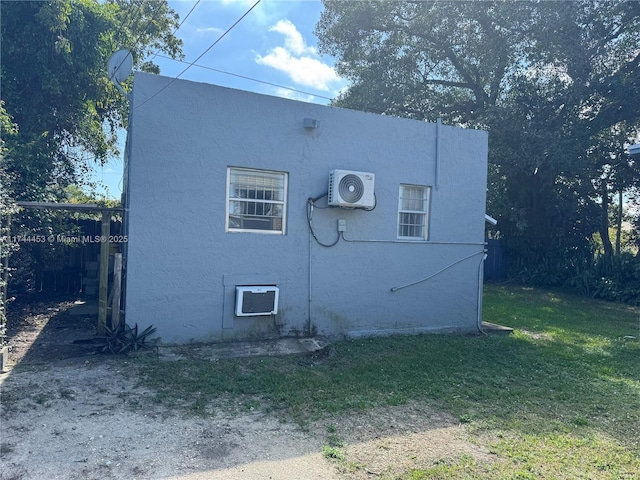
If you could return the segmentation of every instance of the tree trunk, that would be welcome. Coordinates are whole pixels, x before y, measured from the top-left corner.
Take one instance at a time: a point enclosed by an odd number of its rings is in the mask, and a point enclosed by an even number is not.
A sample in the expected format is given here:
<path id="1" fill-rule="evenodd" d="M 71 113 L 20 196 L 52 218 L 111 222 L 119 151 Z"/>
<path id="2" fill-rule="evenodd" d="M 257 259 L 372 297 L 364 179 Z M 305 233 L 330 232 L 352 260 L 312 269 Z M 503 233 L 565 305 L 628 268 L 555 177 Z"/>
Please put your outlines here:
<path id="1" fill-rule="evenodd" d="M 605 258 L 610 260 L 613 256 L 613 247 L 609 237 L 608 211 L 609 205 L 609 201 L 606 182 L 603 181 L 601 194 L 602 202 L 602 211 L 599 232 L 603 245 Z"/>

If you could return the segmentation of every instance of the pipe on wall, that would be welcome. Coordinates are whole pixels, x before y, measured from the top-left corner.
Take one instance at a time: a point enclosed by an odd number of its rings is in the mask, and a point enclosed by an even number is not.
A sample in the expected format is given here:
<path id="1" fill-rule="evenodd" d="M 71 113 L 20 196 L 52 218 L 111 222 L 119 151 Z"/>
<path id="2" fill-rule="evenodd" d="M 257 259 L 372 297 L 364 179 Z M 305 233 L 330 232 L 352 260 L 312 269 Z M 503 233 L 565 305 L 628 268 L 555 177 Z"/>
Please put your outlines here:
<path id="1" fill-rule="evenodd" d="M 485 250 L 482 258 L 479 264 L 478 277 L 478 289 L 477 312 L 477 328 L 480 333 L 485 334 L 482 328 L 482 317 L 483 295 L 483 279 L 484 263 L 487 257 L 487 251 Z"/>
<path id="2" fill-rule="evenodd" d="M 430 241 L 426 240 L 424 241 L 408 240 L 394 239 L 396 240 L 373 239 L 352 239 L 346 238 L 343 233 L 342 238 L 345 242 L 360 243 L 388 243 L 397 244 L 399 243 L 403 244 L 424 245 L 450 245 L 473 246 L 483 246 L 487 244 L 484 242 L 462 242 L 440 241 Z"/>
<path id="3" fill-rule="evenodd" d="M 442 119 L 437 117 L 436 126 L 436 131 L 435 154 L 435 188 L 438 189 L 439 185 L 440 163 L 440 135 L 441 131 Z"/>
<path id="4" fill-rule="evenodd" d="M 436 276 L 454 266 L 468 259 L 480 254 L 485 254 L 485 250 L 481 250 L 483 251 L 473 253 L 458 260 L 450 264 L 438 271 L 424 278 L 410 283 L 395 287 L 391 287 L 390 291 L 393 292 L 424 282 Z"/>
<path id="5" fill-rule="evenodd" d="M 311 270 L 312 266 L 312 262 L 311 258 L 312 252 L 312 237 L 311 232 L 309 232 L 308 239 L 308 279 L 307 283 L 308 291 L 308 307 L 307 330 L 307 335 L 311 337 L 312 325 L 312 284 L 311 286 L 312 278 L 312 274 Z"/>

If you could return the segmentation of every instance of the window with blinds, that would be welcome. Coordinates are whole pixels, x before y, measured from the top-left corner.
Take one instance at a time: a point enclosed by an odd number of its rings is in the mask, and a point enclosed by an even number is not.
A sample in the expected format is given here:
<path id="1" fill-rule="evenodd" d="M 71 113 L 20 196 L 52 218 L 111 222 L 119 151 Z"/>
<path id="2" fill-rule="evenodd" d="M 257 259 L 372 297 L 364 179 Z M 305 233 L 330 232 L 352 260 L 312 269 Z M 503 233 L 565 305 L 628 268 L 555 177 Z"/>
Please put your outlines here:
<path id="1" fill-rule="evenodd" d="M 400 185 L 398 216 L 398 238 L 405 239 L 425 240 L 428 239 L 428 222 L 429 200 L 430 187 L 415 185 L 404 185 Z"/>
<path id="2" fill-rule="evenodd" d="M 227 218 L 226 231 L 242 231 L 285 234 L 287 173 L 270 171 L 235 168 L 229 167 L 227 178 Z"/>

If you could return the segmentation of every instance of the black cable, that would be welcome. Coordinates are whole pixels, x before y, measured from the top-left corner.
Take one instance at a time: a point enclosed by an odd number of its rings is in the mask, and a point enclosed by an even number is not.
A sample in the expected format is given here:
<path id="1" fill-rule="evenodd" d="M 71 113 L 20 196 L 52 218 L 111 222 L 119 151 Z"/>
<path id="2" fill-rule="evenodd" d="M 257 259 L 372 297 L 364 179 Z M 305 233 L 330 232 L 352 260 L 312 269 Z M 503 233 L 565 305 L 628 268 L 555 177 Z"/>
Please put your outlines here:
<path id="1" fill-rule="evenodd" d="M 158 16 L 161 11 L 161 7 L 156 7 L 156 10 L 153 15 L 150 21 L 148 21 L 142 33 L 137 36 L 135 41 L 134 46 L 139 42 L 141 38 L 149 32 L 150 27 L 154 25 L 154 21 L 156 20 Z"/>
<path id="2" fill-rule="evenodd" d="M 308 95 L 327 100 L 333 100 L 332 98 L 317 94 L 274 83 L 269 82 L 246 76 L 229 72 L 211 67 L 193 63 L 192 66 L 239 78 L 252 81 L 263 84 L 276 87 L 303 94 Z M 158 57 L 181 63 L 190 64 L 190 62 L 169 57 L 164 55 L 158 54 Z"/>
<path id="3" fill-rule="evenodd" d="M 189 17 L 191 14 L 201 1 L 202 0 L 197 0 L 197 1 L 192 7 L 185 17 L 182 20 L 178 26 L 173 30 L 172 35 L 174 35 L 174 37 L 176 33 L 182 26 Z M 149 61 L 153 61 L 158 55 L 161 50 L 159 48 L 153 55 L 150 59 Z M 167 58 L 171 59 L 171 57 L 164 57 Z"/>
<path id="4" fill-rule="evenodd" d="M 377 198 L 374 191 L 374 203 L 373 207 L 368 208 L 364 208 L 365 211 L 374 211 L 377 206 Z"/>
<path id="5" fill-rule="evenodd" d="M 137 2 L 133 0 L 130 3 L 130 7 L 128 11 L 131 15 L 127 15 L 128 18 L 126 24 L 123 20 L 123 26 L 122 30 L 125 34 L 131 28 L 132 28 L 137 16 L 143 11 L 144 1 Z M 135 12 L 133 11 L 134 5 L 136 8 Z"/>
<path id="6" fill-rule="evenodd" d="M 134 2 L 132 1 L 129 5 L 129 7 L 121 24 L 121 31 L 124 32 L 125 38 L 127 34 L 128 29 L 133 26 L 134 19 L 136 15 L 133 12 Z M 144 4 L 144 0 L 134 5 L 138 6 L 137 7 L 136 12 L 138 15 L 142 12 Z M 122 61 L 114 71 L 114 73 L 118 71 L 122 66 L 127 59 L 127 55 L 125 55 Z M 137 44 L 137 40 L 133 45 Z"/>
<path id="7" fill-rule="evenodd" d="M 201 58 L 207 53 L 218 43 L 237 25 L 261 2 L 261 0 L 257 0 L 242 16 L 221 35 L 199 56 L 192 62 L 181 72 L 168 83 L 157 92 L 153 95 L 135 107 L 133 108 L 138 108 L 145 104 L 171 85 L 171 84 L 181 76 L 190 68 Z"/>
<path id="8" fill-rule="evenodd" d="M 129 22 L 132 17 L 132 12 L 134 7 L 134 3 L 129 1 L 128 6 L 128 7 L 123 18 L 121 22 L 119 31 L 124 32 L 125 32 L 128 27 Z M 139 4 L 138 7 L 139 9 Z"/>
<path id="9" fill-rule="evenodd" d="M 326 244 L 320 241 L 313 230 L 312 222 L 312 218 L 314 205 L 314 200 L 310 197 L 307 202 L 307 219 L 310 232 L 313 237 L 318 244 L 324 247 L 329 248 L 334 246 L 338 243 L 342 236 L 342 232 L 338 232 L 338 237 L 334 242 L 330 244 Z M 323 195 L 318 198 L 322 198 Z"/>
<path id="10" fill-rule="evenodd" d="M 313 198 L 308 199 L 311 201 L 312 205 L 313 204 L 320 199 L 326 196 L 328 196 L 328 192 L 326 192 Z"/>
<path id="11" fill-rule="evenodd" d="M 143 32 L 139 33 L 136 38 L 131 47 L 135 47 L 142 37 L 148 33 L 150 28 L 154 23 L 162 9 L 156 6 L 156 10 L 153 15 L 150 21 L 147 22 L 146 28 L 144 28 Z M 127 55 L 125 55 L 123 59 L 114 72 L 117 72 L 127 59 Z M 143 12 L 145 3 L 143 0 L 139 5 L 138 12 Z M 133 14 L 131 18 L 132 24 L 131 22 L 131 27 L 133 27 Z"/>

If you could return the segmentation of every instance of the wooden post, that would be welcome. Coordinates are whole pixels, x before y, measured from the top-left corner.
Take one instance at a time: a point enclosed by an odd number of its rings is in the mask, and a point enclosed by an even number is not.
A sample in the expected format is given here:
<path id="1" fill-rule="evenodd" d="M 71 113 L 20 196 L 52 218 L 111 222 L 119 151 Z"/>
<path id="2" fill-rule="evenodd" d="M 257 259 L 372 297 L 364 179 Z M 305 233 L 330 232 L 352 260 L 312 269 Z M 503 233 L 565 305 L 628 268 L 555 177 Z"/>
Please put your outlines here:
<path id="1" fill-rule="evenodd" d="M 8 240 L 7 245 L 7 250 L 3 259 L 3 265 L 2 278 L 3 284 L 2 291 L 0 292 L 2 303 L 2 308 L 6 313 L 6 305 L 8 288 L 9 272 L 9 258 L 11 239 L 11 215 L 10 212 L 7 216 L 6 236 Z M 2 226 L 0 222 L 0 236 L 1 234 L 1 228 Z"/>
<path id="2" fill-rule="evenodd" d="M 100 249 L 100 261 L 99 284 L 99 305 L 97 334 L 102 336 L 106 334 L 107 306 L 108 282 L 109 245 L 110 225 L 111 213 L 107 211 L 102 211 L 102 218 L 101 240 Z"/>
<path id="3" fill-rule="evenodd" d="M 117 330 L 120 323 L 120 306 L 121 286 L 122 264 L 122 253 L 116 253 L 114 256 L 114 267 L 113 296 L 111 312 L 111 324 L 113 330 Z"/>
<path id="4" fill-rule="evenodd" d="M 11 240 L 11 212 L 7 216 L 6 236 L 8 240 L 7 243 L 7 249 L 4 258 L 0 257 L 0 261 L 3 265 L 2 274 L 2 288 L 0 291 L 0 299 L 1 303 L 0 308 L 2 314 L 0 317 L 2 324 L 0 326 L 0 330 L 2 330 L 2 335 L 0 339 L 0 373 L 5 373 L 8 369 L 8 361 L 9 353 L 8 346 L 5 344 L 6 340 L 6 318 L 8 289 L 9 273 L 9 259 Z M 2 235 L 2 220 L 0 216 L 0 235 Z"/>

